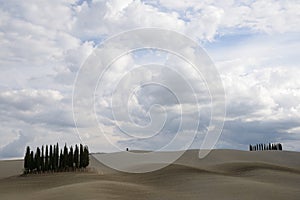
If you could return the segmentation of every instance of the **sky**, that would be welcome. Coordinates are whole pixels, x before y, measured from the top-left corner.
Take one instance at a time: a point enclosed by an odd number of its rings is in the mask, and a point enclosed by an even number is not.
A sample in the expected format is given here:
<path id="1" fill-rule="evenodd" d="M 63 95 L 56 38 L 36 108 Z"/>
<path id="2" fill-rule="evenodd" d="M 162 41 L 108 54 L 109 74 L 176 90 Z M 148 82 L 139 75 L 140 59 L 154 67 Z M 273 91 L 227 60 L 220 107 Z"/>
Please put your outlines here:
<path id="1" fill-rule="evenodd" d="M 117 34 L 135 29 L 154 27 L 171 30 L 184 35 L 196 42 L 212 60 L 222 82 L 225 94 L 226 115 L 222 132 L 214 148 L 229 148 L 246 150 L 249 144 L 276 142 L 280 142 L 285 150 L 300 151 L 300 56 L 300 2 L 296 0 L 285 1 L 275 0 L 258 1 L 250 0 L 241 1 L 227 0 L 188 0 L 177 1 L 171 0 L 66 0 L 40 1 L 36 0 L 21 1 L 13 0 L 8 1 L 0 0 L 0 159 L 22 157 L 26 146 L 33 147 L 56 143 L 72 145 L 82 142 L 89 145 L 92 152 L 108 152 L 121 150 L 125 148 L 155 150 L 162 148 L 178 134 L 179 136 L 171 149 L 183 149 L 192 137 L 194 142 L 187 148 L 199 148 L 207 131 L 212 110 L 209 93 L 204 80 L 186 62 L 169 52 L 148 49 L 127 53 L 113 63 L 102 80 L 102 85 L 94 86 L 95 94 L 94 113 L 99 131 L 89 132 L 92 120 L 85 114 L 85 107 L 78 107 L 76 111 L 82 119 L 74 122 L 73 90 L 80 70 L 91 54 L 106 40 Z M 141 84 L 133 89 L 130 86 L 151 81 L 156 83 L 163 81 L 170 88 L 157 84 Z M 201 100 L 200 104 L 195 103 L 193 97 L 194 93 L 197 100 Z M 195 135 L 193 125 L 199 122 Z M 189 84 L 193 85 L 196 90 L 190 91 Z M 172 66 L 175 71 L 161 65 Z M 121 110 L 125 102 L 126 112 Z M 112 108 L 111 103 L 118 105 Z M 194 111 L 200 109 L 200 114 Z"/>

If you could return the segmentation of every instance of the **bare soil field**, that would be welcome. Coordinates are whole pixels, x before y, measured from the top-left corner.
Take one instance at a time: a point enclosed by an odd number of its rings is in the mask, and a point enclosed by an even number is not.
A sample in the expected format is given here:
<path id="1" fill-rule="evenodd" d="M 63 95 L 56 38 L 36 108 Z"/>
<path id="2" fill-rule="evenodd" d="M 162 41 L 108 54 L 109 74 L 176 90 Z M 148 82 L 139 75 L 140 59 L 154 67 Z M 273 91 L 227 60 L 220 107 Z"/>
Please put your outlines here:
<path id="1" fill-rule="evenodd" d="M 207 199 L 211 200 L 218 199 L 226 199 L 230 200 L 235 199 L 268 199 L 277 200 L 281 199 L 300 200 L 300 152 L 276 151 L 255 151 L 251 152 L 232 150 L 213 150 L 208 156 L 203 159 L 198 159 L 198 150 L 189 150 L 179 159 L 174 163 L 165 168 L 154 172 L 139 174 L 122 173 L 109 168 L 98 162 L 95 157 L 105 155 L 103 154 L 95 154 L 90 156 L 90 165 L 88 170 L 84 172 L 70 172 L 56 173 L 34 174 L 25 176 L 21 176 L 23 164 L 23 160 L 4 161 L 0 161 L 0 199 L 5 200 L 58 199 L 74 200 L 91 199 L 122 199 L 127 200 L 137 199 L 174 200 Z"/>

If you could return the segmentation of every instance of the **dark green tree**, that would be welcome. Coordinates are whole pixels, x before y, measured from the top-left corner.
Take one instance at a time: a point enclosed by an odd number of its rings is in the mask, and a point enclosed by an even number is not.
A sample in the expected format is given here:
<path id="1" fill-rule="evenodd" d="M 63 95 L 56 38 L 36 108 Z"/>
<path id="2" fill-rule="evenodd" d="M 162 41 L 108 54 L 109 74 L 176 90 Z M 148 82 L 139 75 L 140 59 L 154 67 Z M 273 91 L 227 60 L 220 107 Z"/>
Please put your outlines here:
<path id="1" fill-rule="evenodd" d="M 63 157 L 64 159 L 62 149 L 60 152 L 59 164 L 59 168 L 62 172 L 63 168 Z"/>
<path id="2" fill-rule="evenodd" d="M 84 157 L 83 155 L 84 160 L 83 163 L 83 167 L 86 168 L 89 164 L 89 151 L 87 146 L 84 146 L 84 152 L 83 150 Z"/>
<path id="3" fill-rule="evenodd" d="M 71 146 L 69 151 L 68 158 L 68 164 L 69 168 L 73 169 L 74 165 L 74 158 L 73 147 Z"/>
<path id="4" fill-rule="evenodd" d="M 74 160 L 75 168 L 79 168 L 79 151 L 77 143 L 75 146 L 74 155 Z"/>
<path id="5" fill-rule="evenodd" d="M 53 152 L 52 145 L 50 145 L 49 152 L 49 169 L 48 170 L 52 171 L 53 169 Z"/>
<path id="6" fill-rule="evenodd" d="M 75 151 L 71 145 L 69 150 L 66 144 L 65 144 L 64 148 L 60 150 L 60 155 L 59 152 L 59 148 L 58 143 L 55 145 L 51 145 L 47 146 L 42 145 L 41 150 L 38 146 L 36 149 L 36 152 L 30 150 L 29 145 L 26 149 L 24 157 L 24 174 L 37 172 L 58 171 L 72 170 L 80 168 L 86 168 L 89 164 L 89 153 L 88 146 L 83 146 L 81 143 L 80 146 L 75 145 Z M 279 148 L 280 144 L 276 144 L 276 148 Z"/>
<path id="7" fill-rule="evenodd" d="M 32 150 L 30 154 L 30 159 L 29 166 L 30 172 L 33 172 L 35 168 L 35 166 L 34 153 Z"/>
<path id="8" fill-rule="evenodd" d="M 31 147 L 27 146 L 25 155 L 24 160 L 24 174 L 25 174 L 29 173 L 30 169 L 30 163 L 31 165 L 30 160 L 31 162 L 30 155 L 30 148 Z"/>
<path id="9" fill-rule="evenodd" d="M 55 147 L 55 170 L 57 171 L 59 167 L 59 147 L 58 142 Z"/>
<path id="10" fill-rule="evenodd" d="M 42 144 L 42 148 L 41 159 L 41 169 L 44 173 L 45 169 L 45 163 L 44 158 L 45 160 L 44 155 L 44 147 Z"/>
<path id="11" fill-rule="evenodd" d="M 68 167 L 68 149 L 66 144 L 65 143 L 63 154 L 63 168 L 66 170 Z"/>
<path id="12" fill-rule="evenodd" d="M 49 158 L 48 145 L 46 145 L 45 156 L 45 171 L 48 171 L 49 169 Z"/>
<path id="13" fill-rule="evenodd" d="M 82 168 L 84 164 L 83 165 L 84 161 L 84 155 L 83 151 L 84 153 L 83 146 L 84 145 L 80 144 L 80 148 L 79 161 L 79 167 Z"/>
<path id="14" fill-rule="evenodd" d="M 36 152 L 35 157 L 35 161 L 37 173 L 38 172 L 42 171 L 41 170 L 41 153 L 39 148 L 38 146 Z"/>

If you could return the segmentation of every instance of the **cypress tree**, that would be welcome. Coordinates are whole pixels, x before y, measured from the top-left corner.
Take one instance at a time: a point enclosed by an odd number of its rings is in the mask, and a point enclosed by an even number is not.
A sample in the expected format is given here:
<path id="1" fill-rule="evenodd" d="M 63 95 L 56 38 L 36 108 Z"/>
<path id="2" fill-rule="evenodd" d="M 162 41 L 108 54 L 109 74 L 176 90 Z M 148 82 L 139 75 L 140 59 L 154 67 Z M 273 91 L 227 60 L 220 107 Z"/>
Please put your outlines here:
<path id="1" fill-rule="evenodd" d="M 63 167 L 65 170 L 68 166 L 68 149 L 66 145 L 66 143 L 64 147 L 63 158 Z"/>
<path id="2" fill-rule="evenodd" d="M 30 172 L 33 172 L 35 168 L 35 164 L 34 155 L 33 151 L 31 151 L 30 156 L 30 160 L 29 164 L 30 162 L 29 166 Z"/>
<path id="3" fill-rule="evenodd" d="M 59 146 L 57 142 L 55 149 L 56 149 L 55 152 L 55 169 L 58 170 L 59 166 Z"/>
<path id="4" fill-rule="evenodd" d="M 55 154 L 55 145 L 50 145 L 51 153 L 50 151 L 51 156 L 50 161 L 51 170 L 54 171 L 55 167 L 54 164 L 55 160 L 55 156 L 54 158 Z"/>
<path id="5" fill-rule="evenodd" d="M 37 147 L 36 154 L 35 155 L 35 159 L 37 173 L 38 172 L 42 171 L 41 170 L 41 153 L 39 147 Z"/>
<path id="6" fill-rule="evenodd" d="M 280 142 L 279 145 L 279 150 L 282 150 L 282 146 Z"/>
<path id="7" fill-rule="evenodd" d="M 74 159 L 73 148 L 71 145 L 70 150 L 68 156 L 68 165 L 72 170 L 74 166 Z"/>
<path id="8" fill-rule="evenodd" d="M 82 168 L 83 166 L 83 164 L 84 160 L 83 162 L 84 159 L 83 146 L 84 145 L 80 144 L 80 148 L 79 161 L 79 167 Z"/>
<path id="9" fill-rule="evenodd" d="M 44 156 L 44 147 L 42 144 L 42 148 L 41 159 L 41 169 L 44 173 L 45 169 Z"/>
<path id="10" fill-rule="evenodd" d="M 53 145 L 52 148 L 52 161 L 51 166 L 52 164 L 52 170 L 55 171 L 55 145 Z"/>
<path id="11" fill-rule="evenodd" d="M 60 159 L 59 164 L 59 169 L 62 170 L 63 168 L 63 153 L 61 149 L 60 154 L 60 156 L 59 161 Z"/>
<path id="12" fill-rule="evenodd" d="M 49 169 L 49 158 L 48 145 L 46 145 L 45 158 L 45 171 L 48 171 Z"/>
<path id="13" fill-rule="evenodd" d="M 53 154 L 52 145 L 50 145 L 49 152 L 49 169 L 50 171 L 54 168 L 52 168 L 53 158 Z"/>
<path id="14" fill-rule="evenodd" d="M 75 168 L 79 168 L 79 150 L 77 144 L 75 146 L 74 156 L 74 160 Z"/>
<path id="15" fill-rule="evenodd" d="M 87 146 L 84 146 L 84 153 L 83 151 L 84 157 L 83 155 L 84 159 L 83 166 L 85 169 L 89 164 L 89 151 Z"/>
<path id="16" fill-rule="evenodd" d="M 30 160 L 31 162 L 30 157 L 30 148 L 31 147 L 27 146 L 25 155 L 24 160 L 24 172 L 25 174 L 29 173 L 30 167 L 30 163 L 31 165 Z"/>

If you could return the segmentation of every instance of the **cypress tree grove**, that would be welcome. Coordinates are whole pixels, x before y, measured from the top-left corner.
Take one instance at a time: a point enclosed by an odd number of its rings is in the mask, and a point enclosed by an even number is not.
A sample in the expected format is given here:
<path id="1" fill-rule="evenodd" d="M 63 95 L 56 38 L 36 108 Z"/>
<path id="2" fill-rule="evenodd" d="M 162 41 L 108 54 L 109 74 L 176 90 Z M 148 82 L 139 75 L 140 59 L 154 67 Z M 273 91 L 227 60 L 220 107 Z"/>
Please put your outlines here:
<path id="1" fill-rule="evenodd" d="M 37 173 L 53 171 L 54 172 L 70 170 L 75 171 L 80 168 L 80 169 L 85 168 L 89 165 L 89 153 L 88 146 L 83 146 L 81 143 L 79 147 L 76 143 L 74 150 L 71 145 L 69 149 L 65 143 L 64 148 L 59 150 L 58 142 L 56 145 L 50 145 L 42 146 L 41 149 L 38 147 L 36 148 L 36 152 L 30 150 L 30 146 L 26 147 L 26 152 L 24 156 L 24 174 L 32 173 L 39 172 Z M 278 147 L 279 149 L 279 144 Z"/>
<path id="2" fill-rule="evenodd" d="M 250 144 L 249 146 L 249 150 L 252 151 L 258 151 L 263 150 L 261 151 L 268 150 L 280 150 L 281 152 L 282 148 L 282 144 L 280 143 L 270 143 L 266 144 L 260 144 L 252 145 Z"/>

